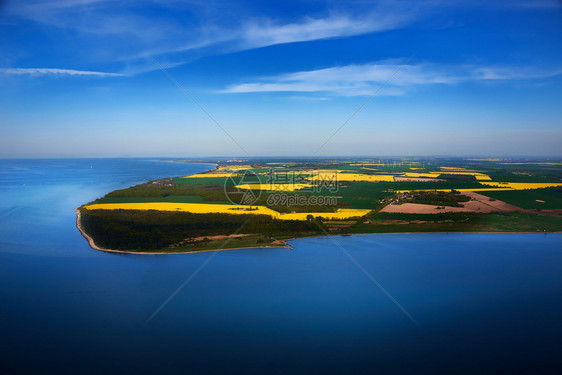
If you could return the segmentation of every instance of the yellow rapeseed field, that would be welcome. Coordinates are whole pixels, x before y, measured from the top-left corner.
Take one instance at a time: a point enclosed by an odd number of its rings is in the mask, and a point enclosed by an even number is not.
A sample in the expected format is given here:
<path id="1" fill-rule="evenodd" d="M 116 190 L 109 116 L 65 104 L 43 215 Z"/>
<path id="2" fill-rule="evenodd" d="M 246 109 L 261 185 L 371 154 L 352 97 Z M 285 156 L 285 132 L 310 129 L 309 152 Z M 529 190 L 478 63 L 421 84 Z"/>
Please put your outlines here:
<path id="1" fill-rule="evenodd" d="M 246 206 L 223 204 L 182 203 L 166 202 L 144 202 L 140 203 L 116 203 L 94 204 L 83 207 L 90 210 L 99 209 L 105 209 L 114 210 L 118 209 L 131 210 L 150 210 L 167 211 L 186 212 L 203 214 L 208 213 L 247 214 L 261 214 L 282 220 L 307 220 L 307 216 L 310 215 L 327 219 L 348 219 L 354 217 L 366 215 L 372 210 L 366 209 L 338 209 L 336 213 L 322 212 L 297 213 L 283 214 L 264 206 Z"/>
<path id="2" fill-rule="evenodd" d="M 393 182 L 395 177 L 392 175 L 386 175 L 380 174 L 374 175 L 370 175 L 358 173 L 340 173 L 343 171 L 333 171 L 325 170 L 327 171 L 319 170 L 309 178 L 310 180 L 337 181 L 348 181 L 371 182 L 378 182 L 382 181 Z"/>
<path id="3" fill-rule="evenodd" d="M 337 212 L 318 212 L 298 213 L 282 214 L 276 218 L 286 220 L 307 220 L 307 215 L 312 215 L 315 217 L 321 217 L 324 219 L 334 219 L 338 220 L 347 219 L 354 217 L 360 217 L 365 215 L 372 210 L 366 209 L 338 209 Z"/>
<path id="4" fill-rule="evenodd" d="M 221 166 L 220 165 L 219 170 L 230 170 L 234 171 L 250 169 L 253 167 L 250 165 L 233 165 L 231 166 Z"/>
<path id="5" fill-rule="evenodd" d="M 466 188 L 456 189 L 454 190 L 462 192 L 465 191 L 500 191 L 519 190 L 538 189 L 552 187 L 562 186 L 562 183 L 524 183 L 502 182 L 486 182 L 481 184 L 485 187 L 479 188 Z M 425 189 L 423 190 L 416 190 L 419 191 L 449 191 L 452 189 Z M 395 193 L 407 193 L 413 190 L 396 190 Z"/>
<path id="6" fill-rule="evenodd" d="M 314 185 L 308 184 L 299 183 L 291 184 L 275 184 L 265 183 L 261 184 L 255 183 L 257 184 L 244 184 L 234 186 L 240 189 L 246 189 L 268 191 L 294 191 L 313 186 Z"/>
<path id="7" fill-rule="evenodd" d="M 386 175 L 380 174 L 374 175 L 370 175 L 354 173 L 344 173 L 338 175 L 338 180 L 343 181 L 350 181 L 373 182 L 381 182 L 379 181 L 394 182 L 394 175 Z"/>
<path id="8" fill-rule="evenodd" d="M 416 172 L 407 172 L 401 175 L 403 177 L 422 178 L 436 178 L 443 173 L 439 172 L 420 173 Z"/>
<path id="9" fill-rule="evenodd" d="M 345 171 L 343 170 L 291 170 L 287 171 L 281 171 L 273 172 L 272 175 L 277 175 L 277 176 L 281 175 L 294 176 L 311 176 L 319 174 L 328 173 L 332 174 L 335 173 L 340 173 Z"/>
<path id="10" fill-rule="evenodd" d="M 489 176 L 485 174 L 477 172 L 463 172 L 445 171 L 443 172 L 435 172 L 421 173 L 407 172 L 402 175 L 405 177 L 414 177 L 423 178 L 421 177 L 430 178 L 437 178 L 440 174 L 459 175 L 470 175 L 475 176 L 476 180 L 492 180 Z"/>
<path id="11" fill-rule="evenodd" d="M 223 177 L 234 176 L 237 174 L 232 174 L 228 172 L 220 172 L 218 173 L 202 173 L 181 177 L 184 178 L 202 178 L 219 177 Z"/>
<path id="12" fill-rule="evenodd" d="M 218 213 L 241 214 L 245 214 L 249 213 L 256 214 L 263 214 L 275 217 L 280 214 L 279 213 L 264 206 L 242 206 L 230 204 L 215 204 L 193 203 L 158 202 L 141 202 L 137 203 L 116 203 L 94 204 L 85 206 L 86 209 L 106 209 L 113 210 L 117 209 L 134 210 L 147 210 L 170 211 L 176 211 L 196 213 Z M 251 211 L 247 210 L 251 207 Z"/>
<path id="13" fill-rule="evenodd" d="M 486 182 L 485 185 L 508 188 L 510 189 L 517 190 L 539 189 L 544 188 L 562 186 L 562 182 L 560 183 L 525 183 L 503 182 Z"/>

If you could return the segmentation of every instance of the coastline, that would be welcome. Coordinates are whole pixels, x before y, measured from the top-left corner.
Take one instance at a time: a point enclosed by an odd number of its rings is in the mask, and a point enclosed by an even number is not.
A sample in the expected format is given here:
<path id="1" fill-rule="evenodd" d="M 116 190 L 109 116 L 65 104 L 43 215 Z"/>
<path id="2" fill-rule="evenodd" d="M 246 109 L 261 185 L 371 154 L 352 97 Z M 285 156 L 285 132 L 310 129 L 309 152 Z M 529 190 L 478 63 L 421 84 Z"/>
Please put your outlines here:
<path id="1" fill-rule="evenodd" d="M 285 240 L 279 240 L 280 243 L 285 244 L 282 246 L 257 246 L 247 247 L 225 248 L 210 249 L 189 251 L 179 251 L 175 252 L 165 251 L 149 251 L 119 250 L 102 248 L 96 245 L 92 237 L 87 234 L 82 227 L 80 221 L 80 212 L 78 208 L 74 209 L 77 211 L 76 225 L 81 234 L 88 242 L 91 248 L 99 251 L 122 254 L 145 255 L 162 255 L 187 254 L 222 251 L 253 249 L 288 249 L 292 250 L 295 248 L 287 242 L 290 241 L 302 238 L 312 238 L 334 236 L 351 236 L 362 235 L 385 234 L 414 234 L 437 233 L 461 233 L 466 234 L 473 233 L 487 233 L 491 234 L 498 233 L 537 233 L 541 234 L 558 233 L 562 233 L 562 231 L 550 232 L 524 231 L 448 231 L 406 232 L 391 232 L 369 233 L 335 234 L 325 234 L 290 238 Z"/>
<path id="2" fill-rule="evenodd" d="M 108 249 L 97 246 L 94 241 L 93 238 L 86 233 L 81 225 L 81 214 L 78 208 L 74 209 L 77 213 L 76 220 L 76 226 L 80 233 L 85 238 L 92 249 L 104 252 L 127 254 L 144 255 L 162 255 L 185 254 L 198 253 L 233 250 L 254 249 L 288 249 L 293 250 L 293 246 L 292 246 L 286 242 L 296 238 L 293 238 L 278 241 L 284 245 L 282 246 L 267 246 L 224 248 L 189 251 L 179 251 L 175 252 L 165 251 L 142 251 L 126 250 Z"/>

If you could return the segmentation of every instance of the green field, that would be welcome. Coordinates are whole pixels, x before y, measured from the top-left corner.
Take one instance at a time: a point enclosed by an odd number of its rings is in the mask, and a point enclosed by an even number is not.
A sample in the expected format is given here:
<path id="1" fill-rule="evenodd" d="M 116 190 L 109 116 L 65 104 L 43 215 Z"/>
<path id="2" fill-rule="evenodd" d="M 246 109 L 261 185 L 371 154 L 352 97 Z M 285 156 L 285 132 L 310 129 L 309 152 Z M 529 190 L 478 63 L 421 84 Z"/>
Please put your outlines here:
<path id="1" fill-rule="evenodd" d="M 424 215 L 414 214 L 393 214 L 379 213 L 372 216 L 368 223 L 361 223 L 350 228 L 349 233 L 377 233 L 400 232 L 557 232 L 562 230 L 562 217 L 556 217 L 536 214 L 522 213 L 493 213 L 489 214 L 467 213 L 452 213 Z"/>
<path id="2" fill-rule="evenodd" d="M 526 209 L 562 209 L 562 188 L 546 188 L 544 189 L 523 190 L 513 191 L 498 191 L 480 192 L 484 195 Z"/>
<path id="3" fill-rule="evenodd" d="M 181 244 L 183 245 L 169 247 L 164 249 L 165 252 L 175 252 L 179 253 L 190 252 L 196 252 L 210 250 L 223 250 L 245 248 L 268 247 L 288 247 L 285 243 L 280 241 L 291 238 L 290 236 L 284 235 L 280 235 L 272 237 L 259 234 L 252 234 L 248 236 L 204 241 L 192 244 Z M 311 233 L 311 235 L 316 235 L 319 233 Z"/>
<path id="4" fill-rule="evenodd" d="M 165 195 L 167 196 L 141 197 L 109 197 L 100 199 L 95 203 L 126 203 L 149 202 L 167 202 L 190 203 L 199 203 L 222 204 L 225 202 L 215 201 L 206 201 L 200 196 L 193 196 L 185 195 L 187 196 L 175 195 Z"/>

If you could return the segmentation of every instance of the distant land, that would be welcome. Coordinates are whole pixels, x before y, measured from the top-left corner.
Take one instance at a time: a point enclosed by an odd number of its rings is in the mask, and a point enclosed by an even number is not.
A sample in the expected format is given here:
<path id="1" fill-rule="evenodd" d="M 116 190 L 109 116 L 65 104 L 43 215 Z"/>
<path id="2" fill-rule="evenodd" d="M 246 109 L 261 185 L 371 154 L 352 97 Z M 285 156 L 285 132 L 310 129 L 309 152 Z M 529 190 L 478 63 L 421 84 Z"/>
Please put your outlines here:
<path id="1" fill-rule="evenodd" d="M 101 198 L 77 208 L 77 225 L 92 247 L 99 250 L 134 253 L 179 253 L 247 248 L 289 247 L 288 240 L 301 237 L 371 233 L 428 232 L 562 232 L 562 161 L 491 158 L 350 158 L 302 159 L 258 158 L 217 160 L 216 169 L 189 176 L 169 177 L 110 192 Z M 166 161 L 197 162 L 201 160 L 178 160 Z"/>

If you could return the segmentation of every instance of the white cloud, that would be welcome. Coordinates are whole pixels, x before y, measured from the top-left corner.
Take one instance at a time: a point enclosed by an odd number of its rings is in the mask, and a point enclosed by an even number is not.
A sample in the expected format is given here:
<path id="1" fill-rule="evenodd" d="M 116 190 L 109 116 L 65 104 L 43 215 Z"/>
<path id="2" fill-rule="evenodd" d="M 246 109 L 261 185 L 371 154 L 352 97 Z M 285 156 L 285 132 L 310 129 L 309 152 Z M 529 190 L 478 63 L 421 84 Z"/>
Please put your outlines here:
<path id="1" fill-rule="evenodd" d="M 68 35 L 84 47 L 80 56 L 76 56 L 77 61 L 100 62 L 118 62 L 121 66 L 120 72 L 126 75 L 137 74 L 158 69 L 150 58 L 156 58 L 160 61 L 182 61 L 178 65 L 196 60 L 202 56 L 222 54 L 283 44 L 354 36 L 402 28 L 425 14 L 416 11 L 420 6 L 410 4 L 406 7 L 403 2 L 382 0 L 375 3 L 359 3 L 344 5 L 327 5 L 314 14 L 285 18 L 282 14 L 266 13 L 254 13 L 253 6 L 241 6 L 234 3 L 218 3 L 213 0 L 180 2 L 172 1 L 145 0 L 133 3 L 110 0 L 30 0 L 23 2 L 8 2 L 4 10 L 4 21 L 14 22 L 23 19 L 54 28 L 71 31 Z M 36 71 L 35 74 L 70 74 L 61 72 Z M 13 73 L 10 74 L 31 74 L 31 72 Z"/>
<path id="2" fill-rule="evenodd" d="M 240 24 L 227 27 L 208 25 L 201 29 L 185 33 L 190 35 L 194 34 L 199 37 L 194 40 L 177 44 L 172 47 L 162 47 L 151 49 L 132 55 L 128 59 L 132 60 L 142 58 L 192 51 L 196 51 L 200 53 L 206 49 L 212 49 L 212 53 L 228 53 L 290 43 L 303 42 L 354 36 L 396 29 L 403 27 L 415 18 L 414 13 L 405 13 L 385 11 L 378 11 L 359 16 L 354 16 L 342 13 L 332 14 L 326 17 L 307 17 L 293 23 L 285 23 L 264 18 L 247 21 Z"/>
<path id="3" fill-rule="evenodd" d="M 343 14 L 337 14 L 322 18 L 307 17 L 299 22 L 282 24 L 264 20 L 249 23 L 242 26 L 241 45 L 250 48 L 255 48 L 288 43 L 318 40 L 359 35 L 395 29 L 403 26 L 414 18 L 412 14 L 377 12 L 372 12 L 360 17 Z"/>
<path id="4" fill-rule="evenodd" d="M 405 92 L 400 86 L 406 86 L 437 83 L 453 83 L 459 80 L 458 76 L 442 71 L 437 66 L 425 65 L 410 65 L 402 66 L 394 62 L 382 62 L 370 64 L 341 66 L 309 71 L 296 72 L 277 76 L 264 78 L 255 82 L 244 83 L 228 87 L 221 92 L 228 93 L 271 92 L 330 92 L 340 95 L 367 95 L 372 93 L 394 75 L 393 79 L 388 84 L 390 90 L 381 93 L 387 95 L 398 95 Z"/>
<path id="5" fill-rule="evenodd" d="M 204 55 L 222 54 L 289 43 L 306 42 L 336 38 L 343 38 L 404 28 L 435 13 L 444 7 L 485 6 L 491 1 L 460 1 L 453 5 L 444 0 L 434 0 L 427 2 L 392 0 L 382 0 L 371 2 L 327 3 L 323 9 L 307 17 L 273 18 L 275 14 L 253 13 L 253 8 L 226 2 L 219 3 L 214 0 L 171 1 L 145 0 L 133 3 L 110 0 L 56 0 L 52 1 L 30 0 L 23 2 L 6 2 L 5 16 L 28 19 L 49 26 L 73 31 L 72 35 L 84 45 L 85 54 L 79 56 L 90 61 L 114 61 L 123 64 L 123 74 L 136 74 L 157 68 L 147 58 L 156 57 L 160 60 L 191 62 Z M 538 3 L 542 6 L 552 5 L 555 0 L 516 0 L 515 3 L 525 7 Z M 378 72 L 384 75 L 384 68 L 378 67 Z M 497 0 L 490 2 L 497 5 L 503 3 Z"/>
<path id="6" fill-rule="evenodd" d="M 276 92 L 328 92 L 339 95 L 370 95 L 384 85 L 381 95 L 402 95 L 415 86 L 435 84 L 453 84 L 470 81 L 509 80 L 525 80 L 550 77 L 562 74 L 562 70 L 541 71 L 524 68 L 457 66 L 424 63 L 400 65 L 395 61 L 383 61 L 369 64 L 340 66 L 310 71 L 303 71 L 262 78 L 255 81 L 230 86 L 219 92 L 226 93 Z"/>
<path id="7" fill-rule="evenodd" d="M 132 3 L 107 0 L 59 0 L 51 1 L 32 0 L 25 2 L 8 2 L 5 15 L 19 19 L 25 19 L 60 29 L 72 30 L 75 37 L 88 45 L 87 58 L 91 61 L 117 61 L 126 65 L 123 72 L 155 70 L 154 65 L 145 61 L 153 56 L 161 60 L 190 62 L 204 55 L 223 54 L 283 44 L 354 36 L 402 28 L 425 15 L 424 11 L 418 12 L 420 6 L 411 4 L 407 7 L 400 1 L 380 1 L 376 3 L 359 3 L 346 7 L 336 6 L 339 10 L 329 7 L 311 16 L 284 18 L 277 18 L 272 14 L 262 13 L 258 14 L 252 13 L 252 7 L 242 7 L 231 4 L 217 4 L 212 1 L 166 2 L 148 0 Z M 152 8 L 157 8 L 158 12 L 151 12 Z"/>
<path id="8" fill-rule="evenodd" d="M 121 76 L 121 74 L 115 73 L 102 72 L 90 71 L 84 71 L 68 69 L 50 68 L 1 68 L 0 71 L 1 73 L 13 75 L 30 75 L 34 76 L 43 75 L 59 75 L 82 76 L 96 76 L 100 77 L 117 76 Z"/>

